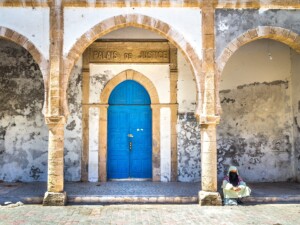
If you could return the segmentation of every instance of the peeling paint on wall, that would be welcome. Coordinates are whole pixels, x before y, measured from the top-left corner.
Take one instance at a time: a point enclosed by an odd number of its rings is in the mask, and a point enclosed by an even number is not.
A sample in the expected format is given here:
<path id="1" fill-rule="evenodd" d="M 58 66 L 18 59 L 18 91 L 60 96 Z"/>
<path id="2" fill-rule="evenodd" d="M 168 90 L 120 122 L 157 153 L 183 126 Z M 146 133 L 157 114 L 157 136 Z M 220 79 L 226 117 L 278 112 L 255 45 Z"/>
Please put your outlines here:
<path id="1" fill-rule="evenodd" d="M 0 132 L 0 180 L 9 181 L 45 181 L 47 176 L 47 157 L 48 129 L 44 122 L 44 117 L 42 113 L 44 94 L 43 78 L 38 66 L 34 61 L 31 55 L 23 48 L 11 42 L 0 39 Z"/>
<path id="2" fill-rule="evenodd" d="M 178 118 L 177 129 L 178 139 L 177 137 L 178 157 L 178 181 L 190 182 L 199 181 L 201 172 L 200 165 L 200 126 L 195 117 L 194 113 L 179 113 Z"/>
<path id="3" fill-rule="evenodd" d="M 65 129 L 65 138 L 64 161 L 64 169 L 65 180 L 70 181 L 79 181 L 81 176 L 80 174 L 81 168 L 81 163 L 82 141 L 82 104 L 81 106 L 82 98 L 82 58 L 80 58 L 74 67 L 71 75 L 67 92 L 68 96 L 68 104 L 70 112 L 68 119 Z"/>
<path id="4" fill-rule="evenodd" d="M 292 50 L 291 55 L 291 62 L 292 67 L 291 71 L 292 79 L 292 86 L 293 108 L 293 115 L 294 128 L 293 130 L 294 134 L 294 138 L 295 162 L 295 173 L 298 182 L 300 182 L 300 106 L 300 62 L 300 54 L 299 54 Z"/>
<path id="5" fill-rule="evenodd" d="M 221 116 L 221 121 L 218 127 L 217 149 L 218 151 L 218 175 L 220 180 L 224 176 L 229 165 L 234 165 L 238 167 L 245 180 L 254 182 L 279 181 L 289 181 L 293 180 L 293 157 L 292 134 L 292 128 L 290 96 L 290 89 L 288 81 L 276 81 L 268 83 L 255 83 L 239 86 L 235 89 L 223 91 L 220 92 L 220 96 L 223 113 Z"/>

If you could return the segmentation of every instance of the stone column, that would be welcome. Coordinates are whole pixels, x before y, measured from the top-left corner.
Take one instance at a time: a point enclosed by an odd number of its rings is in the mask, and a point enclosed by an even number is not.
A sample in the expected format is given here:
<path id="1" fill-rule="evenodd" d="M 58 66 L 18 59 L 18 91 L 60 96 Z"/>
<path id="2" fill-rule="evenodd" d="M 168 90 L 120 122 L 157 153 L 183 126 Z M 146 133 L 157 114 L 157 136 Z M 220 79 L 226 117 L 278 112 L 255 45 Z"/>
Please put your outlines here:
<path id="1" fill-rule="evenodd" d="M 217 161 L 216 138 L 216 126 L 219 120 L 219 117 L 215 115 L 215 64 L 215 40 L 214 42 L 215 34 L 214 22 L 215 10 L 213 4 L 210 0 L 203 0 L 202 17 L 202 44 L 203 48 L 202 63 L 202 72 L 205 77 L 204 91 L 203 102 L 202 115 L 200 116 L 201 130 L 201 183 L 202 189 L 199 193 L 199 205 L 221 205 L 221 199 L 220 195 L 217 191 Z"/>
<path id="2" fill-rule="evenodd" d="M 178 73 L 177 52 L 177 48 L 173 44 L 169 43 L 170 47 L 170 98 L 171 120 L 171 181 L 173 182 L 177 181 L 178 171 L 177 140 L 177 134 L 176 130 L 177 120 L 178 109 L 177 98 L 177 93 Z"/>
<path id="3" fill-rule="evenodd" d="M 202 124 L 201 127 L 201 183 L 202 189 L 199 193 L 199 205 L 221 205 L 221 199 L 220 195 L 217 191 L 217 162 L 216 139 L 216 124 Z"/>
<path id="4" fill-rule="evenodd" d="M 65 117 L 49 117 L 45 119 L 49 128 L 48 155 L 48 176 L 47 191 L 44 196 L 43 205 L 50 206 L 54 205 L 57 206 L 61 206 L 65 205 L 66 201 L 66 192 L 64 192 L 64 134 Z"/>
<path id="5" fill-rule="evenodd" d="M 90 73 L 89 68 L 84 67 L 82 73 L 82 141 L 83 145 L 81 163 L 81 181 L 86 182 L 88 181 L 88 172 L 89 152 L 89 101 L 89 91 Z"/>
<path id="6" fill-rule="evenodd" d="M 65 96 L 66 90 L 65 91 L 62 84 L 63 72 L 63 57 L 62 53 L 63 45 L 63 8 L 61 0 L 57 0 L 50 3 L 50 49 L 49 86 L 48 110 L 46 113 L 46 122 L 49 128 L 48 163 L 48 182 L 47 191 L 44 197 L 43 205 L 65 205 L 66 201 L 66 194 L 64 190 L 64 126 L 66 122 L 66 118 L 64 114 L 63 105 L 63 101 Z"/>

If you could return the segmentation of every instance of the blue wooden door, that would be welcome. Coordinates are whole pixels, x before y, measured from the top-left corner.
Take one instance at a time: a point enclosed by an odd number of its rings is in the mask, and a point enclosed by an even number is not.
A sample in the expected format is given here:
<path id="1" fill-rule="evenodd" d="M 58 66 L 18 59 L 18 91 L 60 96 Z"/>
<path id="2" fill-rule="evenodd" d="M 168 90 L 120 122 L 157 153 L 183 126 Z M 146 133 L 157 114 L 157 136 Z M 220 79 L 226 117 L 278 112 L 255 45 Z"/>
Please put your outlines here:
<path id="1" fill-rule="evenodd" d="M 136 82 L 131 80 L 121 82 L 113 91 L 109 99 L 108 118 L 108 162 L 107 167 L 108 175 L 108 179 L 137 178 L 152 178 L 152 115 L 150 105 L 150 98 L 145 88 Z"/>

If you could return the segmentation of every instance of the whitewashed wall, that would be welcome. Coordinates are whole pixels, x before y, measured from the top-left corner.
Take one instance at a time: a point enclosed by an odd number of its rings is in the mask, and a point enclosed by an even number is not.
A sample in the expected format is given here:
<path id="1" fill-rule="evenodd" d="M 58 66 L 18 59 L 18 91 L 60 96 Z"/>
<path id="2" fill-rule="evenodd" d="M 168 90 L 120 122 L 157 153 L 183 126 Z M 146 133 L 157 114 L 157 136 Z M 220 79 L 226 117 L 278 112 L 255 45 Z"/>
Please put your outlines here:
<path id="1" fill-rule="evenodd" d="M 191 70 L 191 66 L 189 62 L 186 61 L 184 57 L 180 51 L 178 51 L 178 78 L 177 89 L 178 89 L 177 93 L 178 109 L 179 113 L 194 112 L 196 108 L 197 94 L 195 79 L 193 74 Z"/>
<path id="2" fill-rule="evenodd" d="M 100 103 L 100 95 L 103 88 L 108 81 L 115 76 L 124 71 L 128 69 L 132 69 L 141 73 L 147 77 L 155 86 L 158 93 L 160 103 L 169 103 L 170 99 L 170 93 L 169 70 L 169 65 L 138 64 L 94 64 L 90 64 L 90 103 Z"/>
<path id="3" fill-rule="evenodd" d="M 194 47 L 200 58 L 201 58 L 202 43 L 201 38 L 201 13 L 200 9 L 196 8 L 129 8 L 65 8 L 64 15 L 65 28 L 64 37 L 64 53 L 66 56 L 72 47 L 80 37 L 94 26 L 104 20 L 116 16 L 124 14 L 141 14 L 158 19 L 168 24 L 184 36 L 189 43 Z"/>
<path id="4" fill-rule="evenodd" d="M 160 132 L 161 136 L 160 141 L 161 155 L 161 181 L 170 181 L 171 175 L 171 125 L 170 127 L 171 121 L 171 113 L 170 108 L 168 108 L 163 107 L 160 111 L 161 118 L 160 119 Z"/>
<path id="5" fill-rule="evenodd" d="M 49 47 L 50 43 L 49 38 L 49 8 L 32 8 L 28 7 L 24 8 L 8 7 L 0 7 L 0 26 L 6 27 L 11 29 L 21 34 L 30 40 L 44 56 L 47 59 L 49 59 Z"/>
<path id="6" fill-rule="evenodd" d="M 88 174 L 88 180 L 92 182 L 97 182 L 98 180 L 98 169 L 99 163 L 98 163 L 99 143 L 99 119 L 100 117 L 99 112 L 99 108 L 95 107 L 96 108 L 90 108 L 89 111 L 89 153 Z"/>

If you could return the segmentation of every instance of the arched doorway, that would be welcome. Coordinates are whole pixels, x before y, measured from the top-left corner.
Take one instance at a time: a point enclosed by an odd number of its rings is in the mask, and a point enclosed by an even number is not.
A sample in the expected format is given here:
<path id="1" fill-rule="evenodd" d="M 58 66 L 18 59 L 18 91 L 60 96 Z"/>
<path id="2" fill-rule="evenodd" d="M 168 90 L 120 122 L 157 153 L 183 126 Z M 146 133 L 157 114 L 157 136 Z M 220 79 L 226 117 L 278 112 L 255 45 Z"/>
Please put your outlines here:
<path id="1" fill-rule="evenodd" d="M 45 82 L 42 70 L 38 63 L 29 51 L 19 44 L 12 41 L 7 38 L 0 38 L 0 100 L 1 104 L 0 109 L 0 180 L 7 182 L 14 182 L 18 181 L 22 182 L 43 181 L 47 180 L 47 156 L 48 130 L 44 120 L 44 116 L 42 112 L 44 99 Z"/>
<path id="2" fill-rule="evenodd" d="M 288 46 L 280 42 L 269 39 L 261 39 L 250 42 L 244 45 L 237 50 L 228 61 L 222 73 L 222 79 L 220 83 L 220 95 L 222 110 L 221 120 L 218 130 L 218 159 L 219 179 L 223 177 L 229 165 L 234 165 L 240 168 L 239 171 L 247 182 L 283 182 L 295 180 L 295 155 L 296 153 L 294 145 L 297 134 L 293 131 L 294 121 L 293 117 L 299 113 L 294 110 L 297 106 L 299 97 L 298 80 L 298 67 L 299 57 L 297 53 Z"/>
<path id="3" fill-rule="evenodd" d="M 108 166 L 107 164 L 108 179 L 146 178 L 151 179 L 152 177 L 152 114 L 150 106 L 151 103 L 149 94 L 144 87 L 135 81 L 131 80 L 126 80 L 118 85 L 112 92 L 109 99 L 108 118 Z"/>

